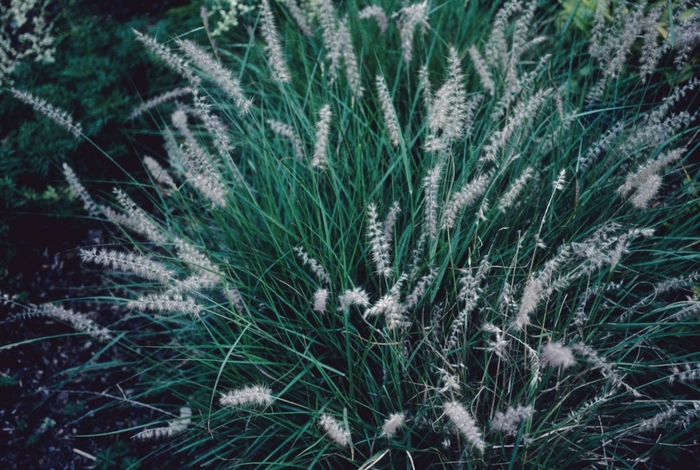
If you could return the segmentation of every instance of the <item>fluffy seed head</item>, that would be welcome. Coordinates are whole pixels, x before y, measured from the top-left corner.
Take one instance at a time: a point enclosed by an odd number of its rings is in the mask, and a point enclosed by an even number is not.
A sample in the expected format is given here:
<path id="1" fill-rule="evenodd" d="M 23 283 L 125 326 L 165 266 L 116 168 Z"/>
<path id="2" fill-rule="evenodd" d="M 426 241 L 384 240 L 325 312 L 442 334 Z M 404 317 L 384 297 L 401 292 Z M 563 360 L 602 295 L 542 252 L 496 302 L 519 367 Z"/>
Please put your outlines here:
<path id="1" fill-rule="evenodd" d="M 571 348 L 563 346 L 561 342 L 557 342 L 555 343 L 549 343 L 543 346 L 541 350 L 540 360 L 543 365 L 548 365 L 552 367 L 560 367 L 563 369 L 573 366 L 576 362 Z"/>
<path id="2" fill-rule="evenodd" d="M 444 405 L 445 412 L 455 426 L 459 431 L 467 440 L 470 444 L 480 452 L 483 453 L 486 445 L 479 428 L 478 428 L 474 419 L 460 402 L 452 401 L 454 402 L 449 402 Z"/>
<path id="3" fill-rule="evenodd" d="M 328 437 L 341 447 L 347 447 L 351 441 L 351 433 L 346 429 L 334 418 L 326 414 L 322 414 L 319 420 L 319 424 L 326 433 Z"/>
<path id="4" fill-rule="evenodd" d="M 393 413 L 384 422 L 382 429 L 382 434 L 388 438 L 392 438 L 397 432 L 405 423 L 405 413 Z"/>
<path id="5" fill-rule="evenodd" d="M 230 391 L 226 394 L 222 394 L 219 401 L 222 406 L 240 407 L 251 406 L 261 406 L 265 407 L 271 405 L 273 401 L 271 391 L 268 387 L 260 385 L 255 385 L 251 386 L 247 386 L 242 389 L 234 390 Z"/>

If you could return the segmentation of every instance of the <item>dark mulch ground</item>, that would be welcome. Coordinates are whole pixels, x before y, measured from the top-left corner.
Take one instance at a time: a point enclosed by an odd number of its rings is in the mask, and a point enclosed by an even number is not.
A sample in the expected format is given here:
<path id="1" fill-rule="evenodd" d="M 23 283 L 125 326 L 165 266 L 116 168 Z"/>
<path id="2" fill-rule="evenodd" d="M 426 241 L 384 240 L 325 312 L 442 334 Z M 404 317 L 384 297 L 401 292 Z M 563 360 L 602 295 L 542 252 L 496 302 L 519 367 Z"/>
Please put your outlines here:
<path id="1" fill-rule="evenodd" d="M 154 458 L 142 461 L 147 454 L 169 444 L 136 441 L 131 438 L 137 431 L 119 432 L 158 419 L 149 408 L 128 403 L 130 388 L 138 384 L 138 378 L 125 368 L 121 367 L 91 371 L 91 366 L 125 359 L 113 348 L 108 348 L 84 334 L 78 334 L 68 326 L 44 317 L 14 318 L 24 310 L 7 303 L 0 307 L 0 346 L 17 345 L 0 351 L 0 461 L 9 469 L 79 469 L 162 468 Z M 88 297 L 99 293 L 99 278 L 91 271 L 82 266 L 77 251 L 78 247 L 103 243 L 108 235 L 101 226 L 35 216 L 29 216 L 14 220 L 9 236 L 17 243 L 18 254 L 10 268 L 11 276 L 7 286 L 0 287 L 0 294 L 20 294 L 23 305 L 62 301 L 62 305 L 88 314 L 98 323 L 105 325 L 113 323 L 123 312 L 95 308 L 88 312 L 84 302 L 75 305 L 66 299 Z M 158 404 L 158 397 L 152 397 L 152 404 Z"/>

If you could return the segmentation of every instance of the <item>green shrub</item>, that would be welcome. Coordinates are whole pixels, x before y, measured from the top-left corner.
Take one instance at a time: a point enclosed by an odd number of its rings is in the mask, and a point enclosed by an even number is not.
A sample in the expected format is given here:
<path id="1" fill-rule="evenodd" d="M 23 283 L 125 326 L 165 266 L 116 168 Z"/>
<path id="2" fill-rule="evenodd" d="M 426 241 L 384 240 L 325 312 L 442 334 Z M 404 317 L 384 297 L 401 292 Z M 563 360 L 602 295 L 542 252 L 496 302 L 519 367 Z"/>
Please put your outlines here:
<path id="1" fill-rule="evenodd" d="M 151 176 L 115 193 L 119 205 L 95 202 L 66 165 L 66 177 L 91 214 L 123 228 L 124 247 L 83 249 L 83 261 L 108 267 L 112 296 L 96 300 L 124 307 L 124 319 L 106 328 L 85 314 L 46 304 L 30 311 L 55 317 L 133 357 L 142 385 L 128 399 L 160 407 L 164 418 L 135 436 L 166 439 L 162 459 L 174 448 L 194 466 L 296 468 L 556 468 L 662 466 L 692 446 L 697 433 L 698 325 L 698 168 L 690 158 L 697 148 L 692 79 L 669 91 L 642 79 L 642 68 L 629 64 L 630 51 L 643 46 L 638 37 L 654 29 L 654 12 L 641 9 L 612 21 L 598 15 L 594 40 L 546 38 L 554 12 L 511 0 L 493 14 L 473 2 L 417 3 L 393 12 L 318 1 L 302 9 L 291 0 L 269 7 L 266 1 L 247 43 L 218 45 L 213 54 L 185 38 L 162 43 L 138 32 L 138 39 L 188 81 L 171 113 L 163 113 L 160 123 L 168 159 L 145 160 Z M 650 66 L 674 74 L 677 49 L 667 49 Z M 157 404 L 164 395 L 173 406 Z"/>
<path id="2" fill-rule="evenodd" d="M 0 218 L 9 224 L 0 226 L 0 278 L 6 284 L 14 281 L 5 274 L 15 255 L 16 236 L 8 233 L 20 214 L 32 214 L 51 217 L 80 217 L 79 205 L 72 203 L 71 194 L 61 188 L 61 164 L 66 161 L 96 181 L 113 180 L 122 176 L 119 167 L 136 172 L 141 167 L 132 156 L 134 148 L 142 148 L 150 143 L 144 134 L 134 137 L 128 115 L 138 103 L 137 92 L 147 96 L 157 94 L 172 82 L 173 74 L 150 72 L 148 55 L 133 41 L 132 28 L 146 29 L 157 35 L 174 23 L 184 26 L 196 23 L 197 5 L 152 18 L 138 16 L 122 23 L 98 13 L 92 3 L 79 0 L 65 2 L 42 2 L 45 21 L 52 24 L 53 46 L 57 49 L 50 55 L 51 61 L 30 60 L 30 56 L 14 64 L 11 73 L 0 75 L 0 85 L 15 87 L 38 96 L 61 108 L 71 110 L 70 114 L 82 124 L 85 139 L 76 139 L 39 116 L 34 117 L 31 109 L 4 92 L 0 98 L 0 113 L 4 118 L 0 125 Z M 33 24 L 39 10 L 39 4 L 27 13 L 27 24 Z M 18 40 L 3 42 L 10 50 L 21 47 Z M 4 18 L 5 11 L 19 13 L 21 9 L 0 7 L 0 17 Z M 108 153 L 114 162 L 106 162 L 102 152 Z M 32 2 L 15 2 L 30 7 Z"/>

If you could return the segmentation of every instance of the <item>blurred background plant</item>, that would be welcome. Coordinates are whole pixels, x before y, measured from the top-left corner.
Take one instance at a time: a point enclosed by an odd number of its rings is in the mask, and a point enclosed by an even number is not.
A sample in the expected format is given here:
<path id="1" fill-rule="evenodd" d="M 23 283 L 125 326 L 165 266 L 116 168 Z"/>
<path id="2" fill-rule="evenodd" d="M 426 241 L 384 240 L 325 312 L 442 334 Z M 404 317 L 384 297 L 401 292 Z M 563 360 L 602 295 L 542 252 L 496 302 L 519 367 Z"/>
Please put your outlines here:
<path id="1" fill-rule="evenodd" d="M 212 27 L 229 32 L 226 40 L 219 38 L 222 43 L 246 36 L 245 31 L 233 30 L 237 17 L 252 8 L 235 2 L 178 0 L 93 2 L 82 0 L 13 1 L 0 5 L 0 22 L 3 26 L 0 42 L 0 85 L 26 91 L 70 112 L 82 125 L 85 139 L 74 139 L 7 93 L 0 94 L 0 205 L 0 282 L 10 290 L 23 289 L 28 251 L 43 244 L 54 242 L 65 234 L 69 237 L 81 237 L 77 233 L 95 225 L 85 220 L 75 197 L 62 183 L 61 164 L 69 162 L 80 175 L 89 175 L 95 189 L 110 191 L 111 181 L 123 179 L 123 170 L 135 175 L 143 174 L 143 167 L 132 155 L 136 152 L 155 151 L 162 145 L 152 137 L 156 127 L 140 125 L 137 133 L 129 116 L 141 102 L 167 89 L 173 81 L 173 74 L 165 68 L 154 69 L 148 56 L 134 39 L 132 29 L 145 30 L 156 37 L 169 38 L 170 32 L 201 28 L 200 7 L 210 7 Z"/>

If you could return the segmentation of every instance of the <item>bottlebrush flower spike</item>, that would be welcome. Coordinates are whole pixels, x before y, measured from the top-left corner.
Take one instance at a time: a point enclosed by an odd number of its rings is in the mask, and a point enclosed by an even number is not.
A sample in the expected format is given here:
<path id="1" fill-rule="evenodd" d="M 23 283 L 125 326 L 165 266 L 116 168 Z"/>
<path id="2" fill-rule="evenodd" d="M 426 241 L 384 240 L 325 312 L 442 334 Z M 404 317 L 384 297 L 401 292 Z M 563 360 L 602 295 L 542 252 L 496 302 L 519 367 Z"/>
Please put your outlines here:
<path id="1" fill-rule="evenodd" d="M 465 408 L 458 402 L 454 401 L 445 404 L 444 406 L 445 412 L 455 426 L 459 431 L 467 440 L 470 444 L 480 452 L 483 453 L 486 445 L 481 432 L 477 426 L 475 420 Z"/>
<path id="2" fill-rule="evenodd" d="M 252 386 L 247 386 L 242 389 L 234 390 L 230 391 L 226 394 L 222 394 L 219 401 L 222 406 L 240 407 L 251 406 L 268 406 L 272 404 L 273 400 L 270 389 L 268 387 L 260 385 L 254 385 Z"/>
<path id="3" fill-rule="evenodd" d="M 368 237 L 373 259 L 377 273 L 381 276 L 388 278 L 393 272 L 390 263 L 389 255 L 391 247 L 389 242 L 384 235 L 384 231 L 378 219 L 376 204 L 370 203 L 367 208 L 368 220 Z"/>
<path id="4" fill-rule="evenodd" d="M 498 431 L 511 436 L 517 436 L 520 426 L 522 422 L 531 418 L 534 413 L 534 408 L 531 406 L 522 406 L 520 405 L 516 407 L 510 407 L 504 412 L 497 412 L 491 422 L 491 429 Z"/>
<path id="5" fill-rule="evenodd" d="M 387 131 L 392 143 L 395 147 L 399 145 L 400 141 L 400 137 L 398 121 L 385 80 L 383 76 L 378 75 L 376 80 L 377 92 L 378 92 Z"/>
<path id="6" fill-rule="evenodd" d="M 327 302 L 329 295 L 328 289 L 319 289 L 314 293 L 314 297 L 313 310 L 322 314 L 325 313 L 327 306 Z"/>
<path id="7" fill-rule="evenodd" d="M 319 420 L 319 424 L 326 433 L 328 437 L 341 447 L 347 447 L 351 441 L 351 433 L 346 429 L 334 418 L 326 414 L 322 414 Z"/>
<path id="8" fill-rule="evenodd" d="M 382 35 L 384 35 L 388 28 L 388 18 L 382 7 L 375 5 L 365 6 L 359 13 L 359 19 L 365 19 L 374 18 L 376 21 Z"/>
<path id="9" fill-rule="evenodd" d="M 273 74 L 273 79 L 281 83 L 290 83 L 291 77 L 284 55 L 280 37 L 276 29 L 274 19 L 268 0 L 262 0 L 261 29 L 266 42 L 266 50 L 268 54 L 268 61 L 272 69 Z"/>
<path id="10" fill-rule="evenodd" d="M 405 423 L 405 413 L 393 413 L 385 421 L 382 427 L 382 435 L 384 435 L 388 438 L 392 438 L 397 432 Z"/>
<path id="11" fill-rule="evenodd" d="M 342 311 L 347 310 L 351 306 L 356 305 L 362 307 L 366 307 L 370 305 L 369 297 L 365 291 L 361 288 L 357 288 L 350 290 L 346 290 L 345 293 L 339 296 L 339 304 L 338 311 Z"/>
<path id="12" fill-rule="evenodd" d="M 93 200 L 85 188 L 80 182 L 76 174 L 68 164 L 63 163 L 63 170 L 66 180 L 71 188 L 83 202 L 84 208 L 92 216 L 97 218 L 100 214 L 100 210 L 96 203 Z"/>
<path id="13" fill-rule="evenodd" d="M 164 186 L 168 187 L 172 189 L 176 189 L 176 186 L 172 178 L 168 172 L 153 158 L 149 156 L 145 156 L 143 160 L 144 164 L 154 181 Z"/>
<path id="14" fill-rule="evenodd" d="M 330 129 L 330 124 L 332 115 L 330 105 L 326 104 L 319 110 L 319 120 L 316 125 L 316 145 L 315 143 L 313 158 L 311 164 L 312 168 L 324 169 L 328 164 L 328 160 L 327 155 L 329 143 Z"/>
<path id="15" fill-rule="evenodd" d="M 397 25 L 400 31 L 401 45 L 403 52 L 405 62 L 409 63 L 412 58 L 412 53 L 413 39 L 416 26 L 421 25 L 424 32 L 428 26 L 427 10 L 428 6 L 427 0 L 423 2 L 404 7 L 393 15 L 392 17 L 396 18 Z"/>
<path id="16" fill-rule="evenodd" d="M 231 72 L 225 68 L 201 47 L 190 40 L 177 40 L 177 44 L 199 69 L 206 73 L 210 80 L 220 87 L 229 97 L 233 99 L 241 114 L 247 114 L 253 102 L 247 98 L 243 91 L 239 80 L 233 76 Z"/>
<path id="17" fill-rule="evenodd" d="M 72 134 L 76 138 L 80 137 L 82 130 L 80 123 L 75 123 L 70 115 L 66 112 L 50 104 L 44 100 L 34 96 L 29 93 L 18 90 L 14 88 L 9 89 L 15 98 L 31 106 L 36 111 L 43 115 Z"/>
<path id="18" fill-rule="evenodd" d="M 194 74 L 185 58 L 174 53 L 169 49 L 152 38 L 137 31 L 138 30 L 132 29 L 138 40 L 145 45 L 148 49 L 162 60 L 174 71 L 178 73 L 183 77 L 188 80 L 193 90 L 197 90 L 201 84 L 200 78 Z"/>
<path id="19" fill-rule="evenodd" d="M 52 304 L 47 303 L 39 306 L 31 310 L 26 314 L 27 316 L 38 315 L 44 315 L 61 321 L 69 324 L 75 329 L 86 333 L 94 338 L 104 342 L 111 339 L 111 334 L 109 330 L 100 326 L 83 314 L 74 312 Z"/>
<path id="20" fill-rule="evenodd" d="M 162 427 L 144 430 L 133 436 L 132 439 L 143 440 L 147 440 L 171 437 L 185 431 L 191 422 L 191 418 L 192 413 L 190 407 L 182 407 L 180 410 L 180 420 L 169 422 L 167 427 Z"/>

